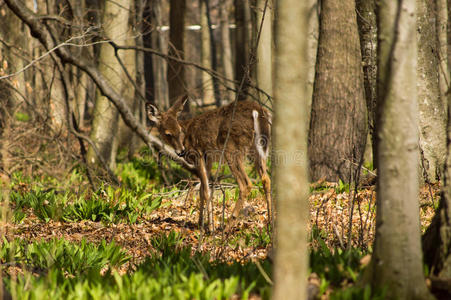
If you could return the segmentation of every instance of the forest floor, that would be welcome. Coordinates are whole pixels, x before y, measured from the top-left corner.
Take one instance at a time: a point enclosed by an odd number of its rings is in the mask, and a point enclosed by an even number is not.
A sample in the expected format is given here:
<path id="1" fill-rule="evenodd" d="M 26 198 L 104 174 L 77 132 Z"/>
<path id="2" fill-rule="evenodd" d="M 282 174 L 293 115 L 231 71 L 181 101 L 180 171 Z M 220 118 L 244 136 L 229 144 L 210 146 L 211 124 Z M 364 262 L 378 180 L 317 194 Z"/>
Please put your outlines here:
<path id="1" fill-rule="evenodd" d="M 198 193 L 186 190 L 169 193 L 163 196 L 160 207 L 134 224 L 97 222 L 86 220 L 71 222 L 49 220 L 45 222 L 41 221 L 30 210 L 20 223 L 5 223 L 3 232 L 8 240 L 17 238 L 31 242 L 43 239 L 63 238 L 69 241 L 79 242 L 83 239 L 95 243 L 103 240 L 112 241 L 124 248 L 132 258 L 123 271 L 127 272 L 127 268 L 144 260 L 150 254 L 152 238 L 163 233 L 177 232 L 181 235 L 184 244 L 192 246 L 193 251 L 209 253 L 211 259 L 230 262 L 237 261 L 242 262 L 265 258 L 271 255 L 271 245 L 267 229 L 266 203 L 256 187 L 257 192 L 246 203 L 240 220 L 228 234 L 221 230 L 223 210 L 222 203 L 218 203 L 218 199 L 222 199 L 223 191 L 215 191 L 216 202 L 214 206 L 215 224 L 217 230 L 213 233 L 202 233 L 197 226 L 198 213 L 193 199 Z M 374 239 L 375 221 L 375 205 L 376 195 L 374 186 L 359 189 L 356 195 L 347 187 L 329 183 L 322 183 L 312 188 L 310 199 L 310 229 L 315 228 L 330 249 L 340 248 L 346 249 L 350 237 L 353 247 L 366 250 L 370 248 Z M 420 191 L 420 212 L 422 231 L 428 226 L 434 214 L 434 209 L 438 204 L 440 186 L 436 185 L 425 185 Z M 233 201 L 227 201 L 224 214 L 227 218 L 231 213 Z"/>

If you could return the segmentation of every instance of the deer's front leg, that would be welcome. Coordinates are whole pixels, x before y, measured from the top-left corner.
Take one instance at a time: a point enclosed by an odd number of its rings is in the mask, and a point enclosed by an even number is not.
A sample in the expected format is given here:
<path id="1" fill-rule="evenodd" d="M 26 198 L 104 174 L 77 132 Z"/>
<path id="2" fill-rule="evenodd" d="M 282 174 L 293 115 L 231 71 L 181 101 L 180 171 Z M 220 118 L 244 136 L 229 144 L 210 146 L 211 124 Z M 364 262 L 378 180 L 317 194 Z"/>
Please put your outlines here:
<path id="1" fill-rule="evenodd" d="M 208 176 L 204 159 L 200 157 L 199 162 L 199 166 L 198 171 L 201 184 L 200 189 L 200 202 L 199 213 L 200 211 L 199 218 L 199 226 L 202 227 L 203 223 L 203 211 L 206 203 L 207 203 L 207 207 L 208 223 L 211 231 L 213 231 L 214 227 L 212 213 L 211 200 L 209 186 Z"/>

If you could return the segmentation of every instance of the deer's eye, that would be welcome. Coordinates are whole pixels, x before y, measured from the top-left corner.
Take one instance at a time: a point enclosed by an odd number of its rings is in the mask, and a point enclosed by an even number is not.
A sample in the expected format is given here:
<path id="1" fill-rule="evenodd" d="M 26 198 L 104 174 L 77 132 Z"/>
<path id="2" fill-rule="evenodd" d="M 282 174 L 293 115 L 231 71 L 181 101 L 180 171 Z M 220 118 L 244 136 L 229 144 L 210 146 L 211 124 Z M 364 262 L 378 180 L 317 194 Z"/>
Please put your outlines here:
<path id="1" fill-rule="evenodd" d="M 169 138 L 170 137 L 172 137 L 172 134 L 170 133 L 165 133 L 165 136 Z"/>

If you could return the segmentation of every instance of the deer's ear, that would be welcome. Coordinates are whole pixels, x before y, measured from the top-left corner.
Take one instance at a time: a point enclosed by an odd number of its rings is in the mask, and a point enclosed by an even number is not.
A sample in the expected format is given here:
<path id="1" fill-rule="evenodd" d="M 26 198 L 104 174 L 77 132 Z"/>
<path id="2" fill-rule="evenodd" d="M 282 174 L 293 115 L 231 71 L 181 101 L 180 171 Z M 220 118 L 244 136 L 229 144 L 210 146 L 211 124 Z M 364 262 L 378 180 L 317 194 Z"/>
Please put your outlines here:
<path id="1" fill-rule="evenodd" d="M 177 115 L 181 114 L 180 113 L 183 109 L 185 105 L 188 100 L 188 96 L 186 95 L 176 101 L 170 109 L 171 112 L 176 114 Z"/>
<path id="2" fill-rule="evenodd" d="M 147 116 L 149 120 L 157 125 L 160 123 L 160 113 L 157 107 L 153 105 L 150 103 L 146 103 L 146 108 Z"/>

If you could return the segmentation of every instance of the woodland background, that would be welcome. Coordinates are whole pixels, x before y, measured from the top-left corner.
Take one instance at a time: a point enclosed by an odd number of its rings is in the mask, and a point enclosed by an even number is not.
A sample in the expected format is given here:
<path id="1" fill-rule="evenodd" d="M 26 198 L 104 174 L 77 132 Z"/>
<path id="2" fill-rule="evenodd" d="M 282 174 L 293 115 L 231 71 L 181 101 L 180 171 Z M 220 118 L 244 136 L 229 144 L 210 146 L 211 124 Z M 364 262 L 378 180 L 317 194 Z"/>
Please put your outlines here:
<path id="1" fill-rule="evenodd" d="M 0 0 L 0 181 L 2 188 L 2 241 L 0 255 L 2 283 L 0 298 L 99 297 L 191 299 L 254 298 L 298 299 L 315 297 L 341 299 L 425 299 L 433 296 L 445 299 L 451 292 L 450 154 L 450 84 L 451 4 L 446 0 L 376 1 L 372 0 L 320 1 L 210 0 L 98 0 L 34 1 Z M 277 213 L 276 231 L 266 221 L 261 192 L 261 182 L 255 181 L 246 213 L 231 236 L 223 231 L 208 233 L 195 226 L 197 186 L 187 163 L 164 145 L 147 124 L 145 102 L 150 102 L 164 110 L 186 93 L 190 99 L 183 118 L 236 101 L 253 98 L 274 113 L 272 167 Z M 223 225 L 237 190 L 227 168 L 214 166 L 223 181 L 214 183 L 216 223 Z M 276 153 L 292 155 L 297 159 L 285 160 Z M 295 157 L 295 149 L 304 155 Z"/>

